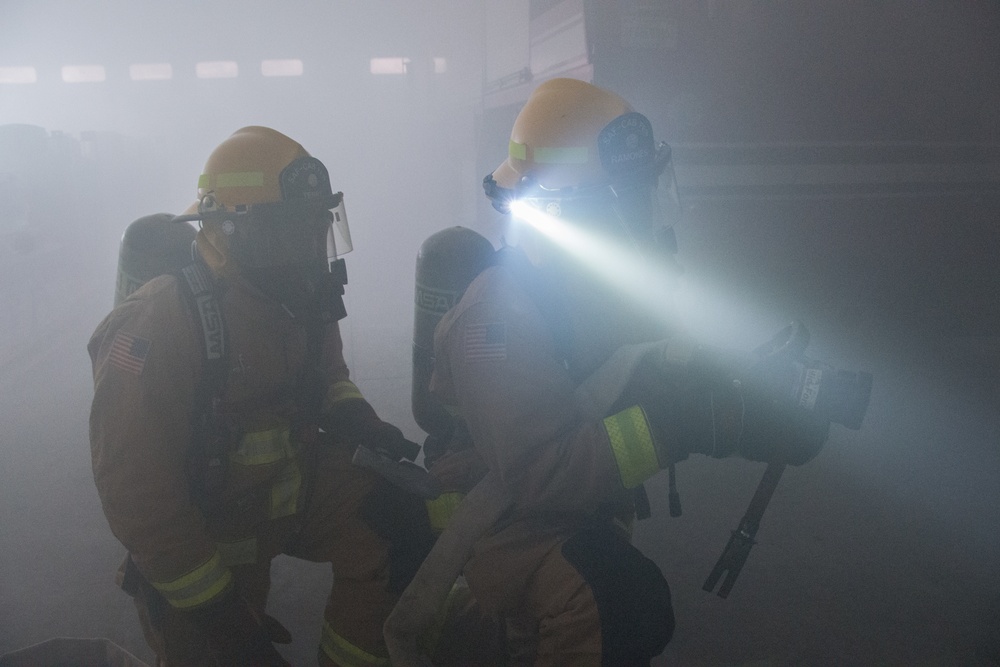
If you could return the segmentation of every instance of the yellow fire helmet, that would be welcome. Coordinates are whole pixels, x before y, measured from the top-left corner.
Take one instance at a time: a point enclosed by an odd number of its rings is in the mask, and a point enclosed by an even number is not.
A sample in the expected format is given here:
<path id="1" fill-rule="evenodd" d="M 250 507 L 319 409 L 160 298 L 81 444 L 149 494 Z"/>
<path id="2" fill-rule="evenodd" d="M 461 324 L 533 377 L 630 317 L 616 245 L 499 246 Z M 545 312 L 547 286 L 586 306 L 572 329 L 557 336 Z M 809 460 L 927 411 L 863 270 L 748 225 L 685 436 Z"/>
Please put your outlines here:
<path id="1" fill-rule="evenodd" d="M 199 179 L 196 205 L 174 220 L 200 221 L 206 239 L 221 256 L 222 264 L 231 259 L 242 268 L 249 269 L 297 264 L 319 258 L 324 244 L 326 258 L 331 261 L 352 249 L 342 191 L 333 193 L 328 171 L 321 161 L 312 156 L 297 142 L 276 130 L 259 126 L 248 126 L 235 132 L 212 152 Z"/>
<path id="2" fill-rule="evenodd" d="M 557 78 L 542 82 L 533 92 L 515 120 L 508 147 L 508 156 L 495 171 L 484 179 L 484 187 L 494 206 L 503 212 L 511 200 L 536 190 L 553 197 L 581 196 L 594 190 L 641 180 L 653 184 L 670 160 L 670 151 L 666 144 L 655 144 L 650 122 L 615 93 L 577 79 Z"/>
<path id="3" fill-rule="evenodd" d="M 676 253 L 676 242 L 672 227 L 681 212 L 668 144 L 654 141 L 651 123 L 619 95 L 581 80 L 558 78 L 539 83 L 517 116 L 511 132 L 507 158 L 483 180 L 483 188 L 497 211 L 508 213 L 514 205 L 515 219 L 528 209 L 558 218 L 576 228 L 587 228 L 604 236 L 605 243 L 616 239 L 636 248 L 643 247 L 659 255 Z M 514 224 L 508 231 L 516 238 L 521 228 Z M 661 176 L 665 186 L 660 188 Z"/>

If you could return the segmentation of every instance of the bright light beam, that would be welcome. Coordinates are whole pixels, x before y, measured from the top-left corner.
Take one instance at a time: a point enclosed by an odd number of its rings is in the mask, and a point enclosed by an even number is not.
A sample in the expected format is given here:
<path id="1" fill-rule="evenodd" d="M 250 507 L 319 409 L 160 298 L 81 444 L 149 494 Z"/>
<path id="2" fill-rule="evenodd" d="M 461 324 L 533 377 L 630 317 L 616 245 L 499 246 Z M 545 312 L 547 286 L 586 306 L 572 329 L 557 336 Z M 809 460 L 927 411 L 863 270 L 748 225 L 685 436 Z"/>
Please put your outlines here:
<path id="1" fill-rule="evenodd" d="M 665 323 L 677 325 L 673 296 L 677 287 L 677 277 L 662 266 L 657 266 L 637 252 L 629 252 L 613 246 L 589 234 L 568 222 L 539 210 L 524 201 L 515 201 L 510 205 L 511 213 L 518 219 L 523 221 L 568 252 L 601 278 L 635 300 Z"/>
<path id="2" fill-rule="evenodd" d="M 635 251 L 624 250 L 586 232 L 569 222 L 546 213 L 523 201 L 513 201 L 510 207 L 512 215 L 558 245 L 609 284 L 647 310 L 661 322 L 673 328 L 678 328 L 708 344 L 732 345 L 731 336 L 737 332 L 765 335 L 771 333 L 775 320 L 753 312 L 750 304 L 733 302 L 715 295 L 708 289 L 693 284 L 687 276 L 678 277 L 676 273 Z"/>

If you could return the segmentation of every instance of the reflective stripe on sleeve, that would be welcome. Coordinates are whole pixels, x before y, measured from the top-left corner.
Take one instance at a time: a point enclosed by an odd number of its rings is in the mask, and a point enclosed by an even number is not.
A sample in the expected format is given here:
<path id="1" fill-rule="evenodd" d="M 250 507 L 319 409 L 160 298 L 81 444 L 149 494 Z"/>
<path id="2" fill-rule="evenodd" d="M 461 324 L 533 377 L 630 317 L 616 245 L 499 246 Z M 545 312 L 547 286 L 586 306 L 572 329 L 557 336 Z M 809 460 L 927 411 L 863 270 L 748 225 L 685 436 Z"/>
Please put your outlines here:
<path id="1" fill-rule="evenodd" d="M 440 494 L 437 498 L 430 500 L 425 500 L 431 528 L 435 533 L 440 533 L 446 528 L 456 510 L 464 497 L 464 494 L 459 492 L 447 492 Z"/>
<path id="2" fill-rule="evenodd" d="M 335 383 L 330 387 L 327 393 L 327 404 L 331 405 L 343 400 L 350 399 L 364 399 L 363 395 L 354 383 L 348 380 L 343 380 Z"/>
<path id="3" fill-rule="evenodd" d="M 634 488 L 660 470 L 653 441 L 645 415 L 639 406 L 633 406 L 602 420 L 607 433 L 623 486 L 627 488 Z"/>
<path id="4" fill-rule="evenodd" d="M 230 584 L 232 580 L 232 573 L 223 563 L 220 555 L 217 551 L 210 559 L 192 571 L 170 582 L 152 582 L 152 584 L 175 609 L 191 609 L 207 602 L 225 590 Z"/>
<path id="5" fill-rule="evenodd" d="M 342 667 L 355 667 L 388 666 L 389 662 L 388 658 L 375 656 L 352 644 L 334 631 L 328 622 L 324 622 L 321 640 L 321 649 L 333 662 Z"/>

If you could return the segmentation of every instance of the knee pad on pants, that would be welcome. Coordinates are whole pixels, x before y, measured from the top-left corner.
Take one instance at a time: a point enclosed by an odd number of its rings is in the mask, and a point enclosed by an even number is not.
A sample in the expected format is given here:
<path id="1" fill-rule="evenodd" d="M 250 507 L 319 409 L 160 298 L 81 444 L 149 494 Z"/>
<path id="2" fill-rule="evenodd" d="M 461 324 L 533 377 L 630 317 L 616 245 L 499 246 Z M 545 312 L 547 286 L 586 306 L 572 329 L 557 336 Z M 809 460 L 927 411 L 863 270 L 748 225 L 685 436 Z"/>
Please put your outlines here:
<path id="1" fill-rule="evenodd" d="M 565 559 L 574 566 L 590 587 L 598 607 L 602 636 L 602 665 L 621 665 L 648 664 L 651 659 L 662 652 L 672 636 L 675 624 L 669 587 L 658 566 L 622 537 L 610 525 L 583 529 L 563 544 L 562 553 Z"/>

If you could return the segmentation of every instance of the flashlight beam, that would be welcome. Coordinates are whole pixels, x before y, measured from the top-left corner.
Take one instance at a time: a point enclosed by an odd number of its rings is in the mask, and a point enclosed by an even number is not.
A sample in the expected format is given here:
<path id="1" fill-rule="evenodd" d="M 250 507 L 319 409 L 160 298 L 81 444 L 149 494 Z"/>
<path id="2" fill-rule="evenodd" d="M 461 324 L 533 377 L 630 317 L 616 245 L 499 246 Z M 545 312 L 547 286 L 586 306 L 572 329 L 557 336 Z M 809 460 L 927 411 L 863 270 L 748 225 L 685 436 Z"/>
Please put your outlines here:
<path id="1" fill-rule="evenodd" d="M 621 293 L 649 312 L 660 322 L 675 330 L 679 329 L 709 344 L 729 345 L 731 332 L 749 329 L 765 332 L 773 328 L 773 317 L 766 317 L 744 300 L 727 299 L 706 286 L 695 284 L 688 276 L 680 275 L 657 262 L 651 254 L 644 254 L 641 248 L 625 249 L 590 234 L 569 222 L 540 210 L 525 201 L 513 201 L 510 206 L 512 215 L 552 241 Z"/>
<path id="2" fill-rule="evenodd" d="M 524 201 L 513 201 L 510 206 L 511 213 L 569 253 L 605 281 L 619 290 L 667 324 L 677 325 L 677 314 L 674 309 L 673 296 L 677 288 L 677 276 L 665 267 L 657 265 L 642 254 L 641 249 L 628 250 L 617 247 L 587 233 L 561 219 L 539 210 Z"/>

